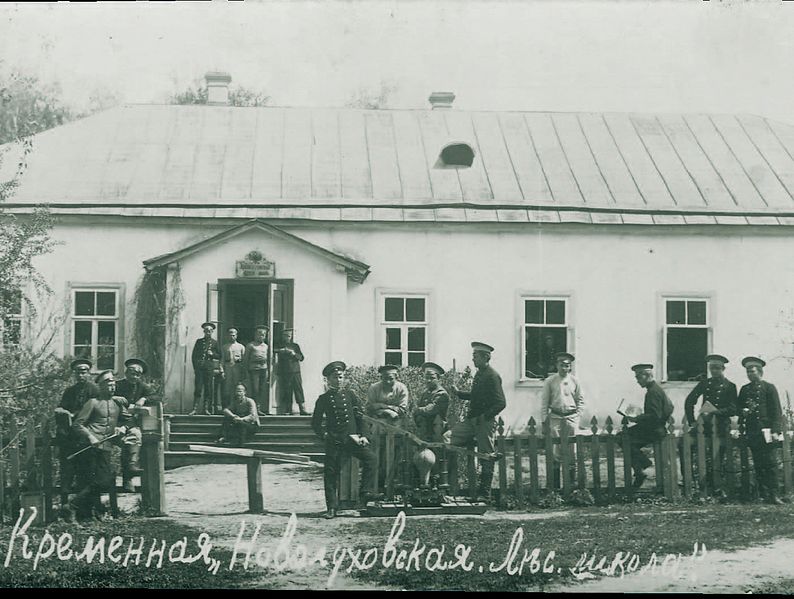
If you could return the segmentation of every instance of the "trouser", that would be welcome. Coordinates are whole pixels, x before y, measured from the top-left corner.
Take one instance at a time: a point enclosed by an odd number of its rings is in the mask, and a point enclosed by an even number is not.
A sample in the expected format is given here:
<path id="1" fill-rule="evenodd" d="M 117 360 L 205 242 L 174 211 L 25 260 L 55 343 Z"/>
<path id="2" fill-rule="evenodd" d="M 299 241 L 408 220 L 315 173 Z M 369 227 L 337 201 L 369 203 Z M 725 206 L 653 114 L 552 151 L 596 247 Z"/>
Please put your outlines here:
<path id="1" fill-rule="evenodd" d="M 73 501 L 78 517 L 87 518 L 91 516 L 94 509 L 98 511 L 102 509 L 101 498 L 101 493 L 109 491 L 115 484 L 115 474 L 112 469 L 111 460 L 111 451 L 94 448 L 90 448 L 75 459 L 79 460 L 76 466 L 79 490 Z"/>
<path id="2" fill-rule="evenodd" d="M 253 422 L 235 422 L 230 416 L 225 416 L 222 428 L 222 436 L 228 441 L 234 444 L 244 444 L 253 436 L 258 428 L 257 424 Z"/>
<path id="3" fill-rule="evenodd" d="M 224 369 L 225 377 L 223 380 L 222 407 L 224 408 L 228 406 L 234 395 L 237 384 L 244 380 L 245 376 L 242 364 L 234 362 L 236 363 L 224 363 Z"/>
<path id="4" fill-rule="evenodd" d="M 267 369 L 253 369 L 248 372 L 250 391 L 250 396 L 255 402 L 260 413 L 265 414 L 269 414 L 269 398 L 268 375 Z"/>
<path id="5" fill-rule="evenodd" d="M 469 418 L 453 426 L 451 432 L 450 441 L 452 445 L 472 448 L 475 444 L 478 452 L 490 454 L 494 453 L 494 447 L 496 424 L 495 418 L 491 417 L 480 416 L 475 418 Z M 490 493 L 494 470 L 494 462 L 490 460 L 481 460 L 481 469 L 478 493 L 485 494 Z"/>
<path id="6" fill-rule="evenodd" d="M 374 479 L 376 456 L 369 446 L 365 447 L 360 446 L 346 436 L 342 441 L 330 439 L 326 441 L 324 471 L 324 490 L 327 509 L 336 509 L 338 505 L 338 485 L 342 458 L 350 456 L 357 458 L 360 462 L 362 468 L 360 482 L 361 493 L 363 494 L 372 490 Z"/>
<path id="7" fill-rule="evenodd" d="M 77 477 L 77 463 L 75 459 L 69 460 L 66 458 L 80 449 L 75 443 L 64 443 L 59 446 L 59 481 L 61 502 L 61 506 L 65 506 L 68 501 L 68 496 L 73 490 Z"/>
<path id="8" fill-rule="evenodd" d="M 198 412 L 200 411 L 213 412 L 218 411 L 221 395 L 221 384 L 222 380 L 220 376 L 216 374 L 214 370 L 200 368 L 195 373 L 194 403 L 193 410 Z"/>
<path id="9" fill-rule="evenodd" d="M 653 444 L 662 439 L 666 433 L 663 427 L 655 428 L 639 424 L 630 428 L 625 431 L 621 431 L 616 437 L 618 442 L 622 446 L 622 439 L 624 434 L 628 436 L 630 447 L 631 464 L 635 475 L 639 474 L 654 463 L 642 452 L 642 448 Z"/>
<path id="10" fill-rule="evenodd" d="M 140 428 L 136 426 L 128 429 L 127 433 L 122 437 L 121 458 L 122 478 L 124 483 L 129 482 L 135 475 L 140 473 L 140 451 L 142 440 L 142 432 Z"/>
<path id="11" fill-rule="evenodd" d="M 304 403 L 304 394 L 302 386 L 301 372 L 295 372 L 293 373 L 288 373 L 278 376 L 278 384 L 279 394 L 278 411 L 282 414 L 289 414 L 292 410 L 293 395 L 300 409 L 303 409 Z"/>
<path id="12" fill-rule="evenodd" d="M 553 413 L 549 413 L 549 424 L 550 432 L 552 437 L 558 439 L 562 436 L 569 438 L 578 425 L 579 419 L 578 413 L 566 416 L 561 416 Z M 553 462 L 554 462 L 552 474 L 553 488 L 560 488 L 561 444 L 553 444 Z M 569 442 L 568 447 L 568 470 L 570 480 L 574 480 L 576 472 L 576 444 Z"/>
<path id="13" fill-rule="evenodd" d="M 763 435 L 748 435 L 746 438 L 748 446 L 752 454 L 753 463 L 756 474 L 756 478 L 759 492 L 762 498 L 773 499 L 777 497 L 778 493 L 778 480 L 774 444 L 765 442 Z"/>

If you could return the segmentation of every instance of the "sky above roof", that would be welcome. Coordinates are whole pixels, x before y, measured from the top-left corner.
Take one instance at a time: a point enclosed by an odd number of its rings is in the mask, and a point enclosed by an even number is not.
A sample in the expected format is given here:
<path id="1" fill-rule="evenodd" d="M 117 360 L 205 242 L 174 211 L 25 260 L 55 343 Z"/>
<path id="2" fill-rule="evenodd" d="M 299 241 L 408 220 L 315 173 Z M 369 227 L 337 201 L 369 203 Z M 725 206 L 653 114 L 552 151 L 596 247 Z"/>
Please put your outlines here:
<path id="1" fill-rule="evenodd" d="M 752 113 L 794 123 L 791 107 L 794 96 L 794 2 L 670 2 L 620 1 L 450 2 L 407 1 L 249 2 L 242 3 L 3 4 L 0 8 L 0 69 L 18 68 L 60 85 L 68 102 L 84 106 L 92 93 L 114 93 L 122 102 L 159 102 L 213 69 L 230 71 L 234 83 L 265 91 L 277 106 L 341 106 L 362 89 L 378 92 L 382 84 L 395 87 L 388 106 L 398 108 L 425 107 L 430 91 L 449 90 L 457 93 L 456 108 L 581 111 Z"/>

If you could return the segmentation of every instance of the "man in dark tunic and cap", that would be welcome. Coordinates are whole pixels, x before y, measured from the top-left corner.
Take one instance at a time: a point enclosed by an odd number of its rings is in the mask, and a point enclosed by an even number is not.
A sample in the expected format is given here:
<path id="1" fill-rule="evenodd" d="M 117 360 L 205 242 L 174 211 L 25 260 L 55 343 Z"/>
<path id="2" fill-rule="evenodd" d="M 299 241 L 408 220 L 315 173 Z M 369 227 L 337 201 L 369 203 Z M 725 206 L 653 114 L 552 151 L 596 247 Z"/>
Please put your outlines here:
<path id="1" fill-rule="evenodd" d="M 277 377 L 279 402 L 278 414 L 291 414 L 293 397 L 298 406 L 300 415 L 310 415 L 305 408 L 304 392 L 303 390 L 300 363 L 305 359 L 299 344 L 293 341 L 294 329 L 288 328 L 282 331 L 280 343 L 276 346 L 275 351 L 277 358 L 276 373 Z"/>
<path id="2" fill-rule="evenodd" d="M 325 442 L 324 481 L 324 490 L 327 509 L 326 518 L 335 518 L 338 505 L 338 481 L 342 457 L 352 456 L 358 458 L 362 466 L 361 485 L 361 497 L 365 502 L 372 494 L 373 478 L 376 458 L 374 452 L 370 449 L 368 440 L 364 435 L 362 408 L 356 395 L 348 388 L 342 389 L 346 367 L 345 362 L 335 361 L 325 366 L 322 372 L 327 381 L 328 387 L 327 391 L 319 396 L 312 417 L 312 429 Z"/>
<path id="3" fill-rule="evenodd" d="M 116 395 L 125 399 L 125 407 L 134 416 L 122 441 L 121 465 L 122 469 L 122 487 L 127 492 L 134 492 L 133 477 L 141 473 L 140 464 L 140 451 L 142 440 L 140 416 L 136 414 L 139 408 L 145 406 L 150 399 L 154 399 L 154 392 L 151 386 L 142 380 L 149 367 L 144 360 L 137 358 L 130 358 L 124 362 L 125 370 L 125 378 L 116 382 Z"/>
<path id="4" fill-rule="evenodd" d="M 757 357 L 745 357 L 742 362 L 750 382 L 742 387 L 738 395 L 737 406 L 739 417 L 739 430 L 744 436 L 752 454 L 760 494 L 765 501 L 774 504 L 783 504 L 778 495 L 777 465 L 775 461 L 773 441 L 780 436 L 782 427 L 782 412 L 778 392 L 775 386 L 763 379 L 763 369 L 767 363 Z"/>
<path id="5" fill-rule="evenodd" d="M 191 358 L 195 376 L 194 397 L 194 404 L 190 415 L 201 414 L 208 414 L 220 409 L 220 401 L 222 373 L 221 359 L 222 355 L 219 343 L 212 336 L 216 328 L 214 322 L 206 322 L 202 324 L 204 334 L 202 338 L 196 340 L 192 351 Z"/>

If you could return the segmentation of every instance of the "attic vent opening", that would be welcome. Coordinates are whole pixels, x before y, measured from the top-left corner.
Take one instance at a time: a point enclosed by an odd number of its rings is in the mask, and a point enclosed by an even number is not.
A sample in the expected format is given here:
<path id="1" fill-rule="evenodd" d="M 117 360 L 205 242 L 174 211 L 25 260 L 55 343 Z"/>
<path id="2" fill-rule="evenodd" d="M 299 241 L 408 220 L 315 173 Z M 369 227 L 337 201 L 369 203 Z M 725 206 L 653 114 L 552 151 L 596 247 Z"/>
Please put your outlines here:
<path id="1" fill-rule="evenodd" d="M 472 166 L 474 158 L 474 151 L 470 145 L 463 143 L 454 143 L 448 145 L 442 149 L 438 160 L 436 164 L 436 168 L 467 168 Z"/>

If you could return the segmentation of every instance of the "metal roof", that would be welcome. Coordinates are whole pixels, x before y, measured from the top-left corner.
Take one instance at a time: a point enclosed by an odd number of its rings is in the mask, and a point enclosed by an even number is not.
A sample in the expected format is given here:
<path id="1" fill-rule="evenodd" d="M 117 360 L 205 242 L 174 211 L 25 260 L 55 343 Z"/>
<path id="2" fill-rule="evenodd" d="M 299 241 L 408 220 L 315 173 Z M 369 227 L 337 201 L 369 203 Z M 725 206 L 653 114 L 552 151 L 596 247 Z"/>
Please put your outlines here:
<path id="1" fill-rule="evenodd" d="M 238 218 L 300 218 L 320 220 L 417 221 L 581 222 L 671 224 L 707 223 L 791 224 L 794 220 L 794 126 L 750 115 L 671 115 L 439 110 L 376 110 L 261 107 L 124 105 L 37 135 L 20 187 L 10 201 L 12 207 L 48 202 L 57 213 L 128 214 L 144 216 L 201 214 Z M 469 144 L 476 154 L 471 168 L 438 168 L 441 150 L 451 142 Z M 7 181 L 16 161 L 5 159 L 0 178 Z"/>

